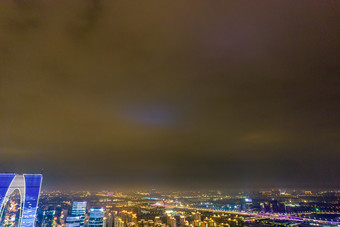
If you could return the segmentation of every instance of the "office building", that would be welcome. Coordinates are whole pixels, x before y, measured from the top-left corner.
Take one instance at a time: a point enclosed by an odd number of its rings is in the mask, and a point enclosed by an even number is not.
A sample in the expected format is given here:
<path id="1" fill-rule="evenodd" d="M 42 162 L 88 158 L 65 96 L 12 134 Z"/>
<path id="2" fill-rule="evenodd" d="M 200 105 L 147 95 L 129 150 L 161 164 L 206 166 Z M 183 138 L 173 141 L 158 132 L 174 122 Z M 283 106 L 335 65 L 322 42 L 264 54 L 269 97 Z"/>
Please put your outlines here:
<path id="1" fill-rule="evenodd" d="M 103 227 L 104 225 L 104 209 L 102 208 L 92 208 L 90 209 L 89 222 L 89 227 Z"/>
<path id="2" fill-rule="evenodd" d="M 15 190 L 19 190 L 20 198 L 20 205 L 21 209 L 19 217 L 19 227 L 30 227 L 34 226 L 35 222 L 38 203 L 40 192 L 42 180 L 42 174 L 21 174 L 23 175 L 15 174 L 0 174 L 0 220 L 6 205 L 11 195 Z"/>
<path id="3" fill-rule="evenodd" d="M 80 226 L 84 226 L 85 218 L 87 203 L 88 202 L 73 202 L 72 210 L 71 215 L 73 217 L 79 217 L 80 219 Z"/>

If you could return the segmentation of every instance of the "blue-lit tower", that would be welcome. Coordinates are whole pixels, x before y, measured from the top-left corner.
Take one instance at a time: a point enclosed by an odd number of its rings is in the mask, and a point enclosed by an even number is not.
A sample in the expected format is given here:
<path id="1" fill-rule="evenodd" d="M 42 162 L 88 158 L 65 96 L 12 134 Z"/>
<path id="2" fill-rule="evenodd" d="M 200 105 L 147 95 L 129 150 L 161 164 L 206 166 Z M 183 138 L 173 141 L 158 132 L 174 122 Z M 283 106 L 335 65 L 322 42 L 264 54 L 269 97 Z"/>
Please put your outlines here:
<path id="1" fill-rule="evenodd" d="M 89 227 L 103 227 L 104 223 L 104 209 L 102 208 L 92 208 L 91 210 L 90 208 L 89 223 Z"/>
<path id="2" fill-rule="evenodd" d="M 33 227 L 35 223 L 36 214 L 40 192 L 42 180 L 42 174 L 21 174 L 23 175 L 15 174 L 0 174 L 0 219 L 2 218 L 1 216 L 3 213 L 5 206 L 9 199 L 11 195 L 15 190 L 19 190 L 20 198 L 20 202 L 21 208 L 19 218 L 19 227 Z"/>
<path id="3" fill-rule="evenodd" d="M 80 222 L 80 226 L 84 226 L 85 218 L 87 203 L 87 202 L 83 201 L 85 202 L 73 202 L 72 211 L 71 216 L 74 217 L 79 217 Z"/>

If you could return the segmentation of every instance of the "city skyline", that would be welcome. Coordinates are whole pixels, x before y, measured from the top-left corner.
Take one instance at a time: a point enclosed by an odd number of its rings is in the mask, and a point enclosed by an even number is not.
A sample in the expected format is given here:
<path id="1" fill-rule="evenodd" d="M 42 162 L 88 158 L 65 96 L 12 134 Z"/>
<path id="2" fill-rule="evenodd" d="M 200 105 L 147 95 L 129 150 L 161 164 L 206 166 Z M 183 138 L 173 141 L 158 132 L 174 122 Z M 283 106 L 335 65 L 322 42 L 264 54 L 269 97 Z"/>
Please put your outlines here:
<path id="1" fill-rule="evenodd" d="M 117 2 L 95 0 L 73 1 L 47 1 L 43 0 L 5 1 L 0 4 L 0 172 L 24 172 L 39 173 L 44 170 L 43 189 L 98 189 L 126 187 L 211 189 L 298 188 L 337 188 L 340 184 L 340 88 L 339 66 L 340 58 L 339 1 L 273 1 L 187 2 L 163 1 Z"/>
<path id="2" fill-rule="evenodd" d="M 340 222 L 339 190 L 331 191 L 279 190 L 264 190 L 260 191 L 228 193 L 216 190 L 202 191 L 172 191 L 162 192 L 154 190 L 151 191 L 137 191 L 133 192 L 115 191 L 99 191 L 95 192 L 81 191 L 64 192 L 58 191 L 42 192 L 37 221 L 37 227 L 64 226 L 68 227 L 83 226 L 80 222 L 81 216 L 85 215 L 85 226 L 116 227 L 202 227 L 261 226 L 338 226 Z M 87 206 L 78 209 L 78 204 L 85 204 L 87 200 Z"/>

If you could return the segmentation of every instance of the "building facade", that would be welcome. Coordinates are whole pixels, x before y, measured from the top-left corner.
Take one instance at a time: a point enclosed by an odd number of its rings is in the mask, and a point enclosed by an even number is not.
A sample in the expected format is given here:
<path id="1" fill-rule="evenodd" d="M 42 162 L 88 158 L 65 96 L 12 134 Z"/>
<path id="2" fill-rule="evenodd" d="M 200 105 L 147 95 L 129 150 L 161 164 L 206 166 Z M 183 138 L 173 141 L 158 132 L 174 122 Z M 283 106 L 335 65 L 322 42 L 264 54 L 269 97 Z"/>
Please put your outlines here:
<path id="1" fill-rule="evenodd" d="M 104 225 L 104 209 L 100 208 L 92 208 L 91 210 L 90 208 L 89 223 L 89 227 L 103 227 Z"/>
<path id="2" fill-rule="evenodd" d="M 3 212 L 8 201 L 11 195 L 15 190 L 19 190 L 20 196 L 20 208 L 19 222 L 19 227 L 34 227 L 39 198 L 42 180 L 42 174 L 21 174 L 23 175 L 15 174 L 0 174 L 0 221 L 4 212 Z"/>
<path id="3" fill-rule="evenodd" d="M 71 216 L 74 217 L 79 217 L 80 222 L 80 226 L 84 226 L 85 218 L 87 203 L 87 202 L 83 201 L 85 202 L 73 202 L 72 211 Z"/>

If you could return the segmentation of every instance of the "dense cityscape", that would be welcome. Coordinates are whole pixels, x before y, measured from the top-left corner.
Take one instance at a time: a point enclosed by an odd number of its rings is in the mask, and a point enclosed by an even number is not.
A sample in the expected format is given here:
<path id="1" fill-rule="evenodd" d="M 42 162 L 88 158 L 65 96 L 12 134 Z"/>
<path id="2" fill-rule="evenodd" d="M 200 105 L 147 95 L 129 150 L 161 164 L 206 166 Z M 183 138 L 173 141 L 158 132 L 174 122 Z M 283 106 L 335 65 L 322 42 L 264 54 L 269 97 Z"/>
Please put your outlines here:
<path id="1" fill-rule="evenodd" d="M 279 190 L 281 189 L 264 190 L 253 192 L 233 192 L 225 193 L 221 191 L 173 191 L 169 192 L 153 190 L 147 191 L 124 192 L 108 191 L 93 192 L 85 191 L 72 191 L 68 192 L 56 191 L 42 191 L 40 197 L 35 223 L 37 227 L 57 227 L 61 226 L 72 227 L 82 226 L 95 227 L 217 227 L 240 226 L 340 226 L 340 191 Z M 2 212 L 1 226 L 9 227 L 18 225 L 19 201 L 18 193 L 13 193 Z"/>
<path id="2" fill-rule="evenodd" d="M 340 225 L 340 191 L 327 192 L 295 191 L 287 191 L 274 190 L 249 193 L 242 193 L 226 194 L 219 191 L 197 192 L 180 192 L 162 193 L 155 190 L 151 192 L 134 192 L 128 193 L 120 192 L 100 192 L 96 193 L 82 192 L 63 193 L 59 192 L 42 193 L 37 221 L 39 226 L 68 225 L 68 219 L 72 222 L 74 214 L 80 211 L 85 217 L 85 222 L 90 226 L 124 227 L 130 227 L 134 226 L 145 227 L 157 226 L 162 227 L 193 226 L 198 227 L 233 226 L 243 226 L 272 225 L 291 226 L 305 224 L 306 226 L 313 225 L 325 226 Z M 96 218 L 102 219 L 102 224 L 92 224 Z M 76 201 L 82 201 L 80 206 Z"/>

